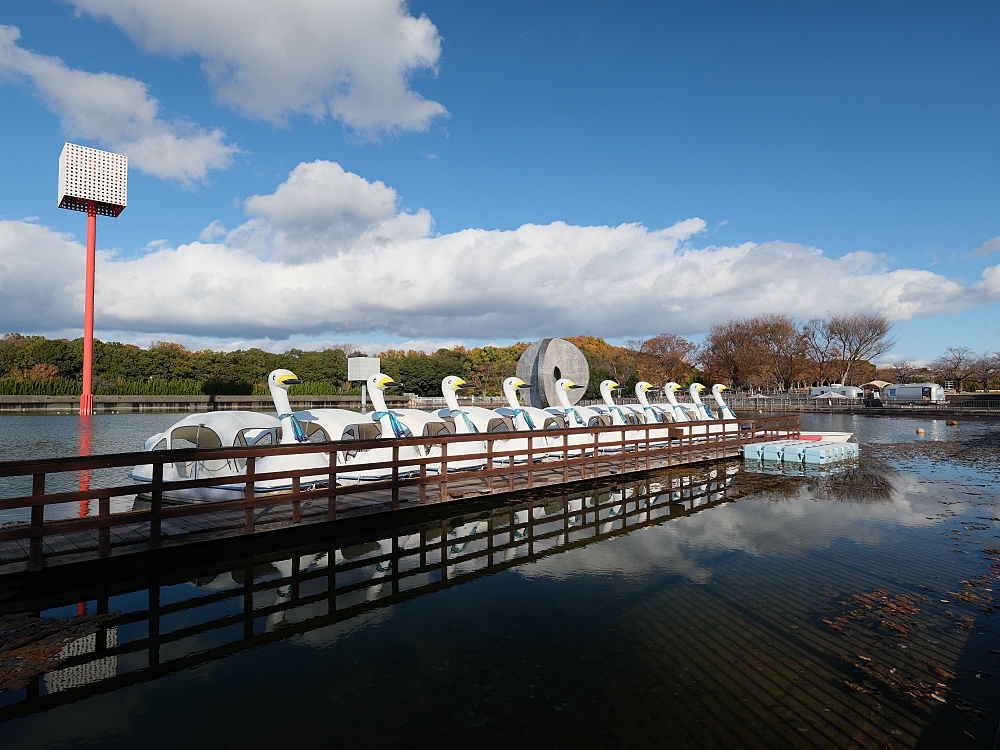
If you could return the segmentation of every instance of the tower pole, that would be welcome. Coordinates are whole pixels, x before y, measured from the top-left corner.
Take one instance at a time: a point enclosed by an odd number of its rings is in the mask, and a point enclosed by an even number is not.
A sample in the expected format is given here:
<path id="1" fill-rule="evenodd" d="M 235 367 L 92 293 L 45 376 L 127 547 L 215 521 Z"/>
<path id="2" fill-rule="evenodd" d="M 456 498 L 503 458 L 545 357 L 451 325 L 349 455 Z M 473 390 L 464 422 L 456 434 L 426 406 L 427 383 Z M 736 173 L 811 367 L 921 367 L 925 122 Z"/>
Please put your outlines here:
<path id="1" fill-rule="evenodd" d="M 89 416 L 93 414 L 92 373 L 93 353 L 93 335 L 96 235 L 97 206 L 93 201 L 88 201 L 87 206 L 88 221 L 85 302 L 85 317 L 83 363 L 83 380 L 80 404 L 80 416 Z"/>

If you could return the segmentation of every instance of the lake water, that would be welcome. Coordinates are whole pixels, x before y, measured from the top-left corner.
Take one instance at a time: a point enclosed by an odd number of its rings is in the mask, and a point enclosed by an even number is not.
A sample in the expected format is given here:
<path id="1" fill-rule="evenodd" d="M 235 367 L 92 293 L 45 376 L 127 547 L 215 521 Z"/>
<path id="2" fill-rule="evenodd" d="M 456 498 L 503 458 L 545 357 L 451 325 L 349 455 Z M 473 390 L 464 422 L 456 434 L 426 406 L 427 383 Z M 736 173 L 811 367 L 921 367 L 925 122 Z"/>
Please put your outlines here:
<path id="1" fill-rule="evenodd" d="M 0 747 L 13 748 L 211 746 L 225 748 L 323 747 L 630 748 L 992 748 L 1000 715 L 1000 652 L 994 598 L 1000 581 L 999 424 L 968 421 L 950 428 L 941 420 L 804 414 L 803 428 L 854 431 L 863 450 L 859 467 L 821 477 L 768 476 L 746 471 L 739 460 L 656 475 L 656 486 L 636 482 L 537 498 L 541 528 L 548 518 L 558 534 L 528 549 L 502 519 L 535 511 L 498 502 L 447 506 L 405 528 L 369 529 L 356 539 L 314 538 L 242 559 L 199 560 L 197 565 L 45 592 L 0 590 L 7 648 L 0 666 Z M 0 451 L 7 458 L 75 453 L 79 444 L 79 417 L 0 417 Z M 638 497 L 645 491 L 669 514 L 634 515 L 631 527 L 610 526 L 573 541 L 574 510 L 603 498 Z M 139 414 L 94 416 L 91 451 L 132 450 L 180 416 Z M 70 634 L 66 654 L 51 653 L 47 674 L 20 681 L 14 660 L 28 635 L 57 625 Z M 441 569 L 388 585 L 392 571 L 418 570 L 414 544 L 446 549 L 451 566 L 428 552 L 426 563 Z M 104 609 L 118 614 L 113 628 L 97 629 Z M 18 611 L 50 620 L 15 620 Z"/>

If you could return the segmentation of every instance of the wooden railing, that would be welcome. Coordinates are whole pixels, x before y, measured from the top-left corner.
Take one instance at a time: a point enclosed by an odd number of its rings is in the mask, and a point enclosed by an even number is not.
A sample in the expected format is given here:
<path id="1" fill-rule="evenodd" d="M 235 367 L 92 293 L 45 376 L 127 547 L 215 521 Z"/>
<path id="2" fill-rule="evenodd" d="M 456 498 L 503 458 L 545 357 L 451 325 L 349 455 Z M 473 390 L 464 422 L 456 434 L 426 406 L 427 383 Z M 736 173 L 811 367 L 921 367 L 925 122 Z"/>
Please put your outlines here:
<path id="1" fill-rule="evenodd" d="M 30 516 L 0 528 L 0 573 L 41 569 L 46 561 L 60 559 L 65 562 L 111 555 L 113 546 L 125 553 L 159 548 L 164 544 L 163 523 L 187 522 L 181 533 L 190 540 L 254 533 L 261 522 L 269 529 L 311 521 L 333 521 L 343 516 L 390 510 L 476 494 L 494 494 L 734 456 L 745 443 L 799 436 L 799 416 L 787 415 L 752 419 L 694 423 L 637 425 L 315 443 L 261 447 L 168 450 L 0 463 L 0 477 L 30 478 L 31 493 L 0 499 L 0 511 L 30 511 Z M 47 492 L 47 476 L 68 472 L 85 473 L 151 464 L 153 481 L 142 485 L 90 486 L 71 491 Z M 391 473 L 385 480 L 342 485 L 353 465 L 338 462 L 338 453 L 391 447 L 393 460 L 363 464 L 367 472 L 386 468 Z M 200 479 L 163 480 L 166 464 L 245 460 L 245 472 Z M 257 461 L 267 456 L 326 454 L 328 463 L 317 481 L 317 468 L 258 472 Z M 164 503 L 164 495 L 227 484 L 243 486 L 242 496 L 229 500 L 171 505 Z M 46 508 L 64 503 L 96 503 L 98 514 L 79 518 L 46 518 Z M 111 499 L 139 493 L 148 496 L 148 506 L 111 513 Z M 271 480 L 291 480 L 291 491 L 262 493 L 260 486 Z M 404 457 L 399 450 L 407 446 L 421 447 L 428 455 Z M 482 462 L 483 468 L 456 471 L 448 464 Z M 556 444 L 539 445 L 543 437 Z"/>

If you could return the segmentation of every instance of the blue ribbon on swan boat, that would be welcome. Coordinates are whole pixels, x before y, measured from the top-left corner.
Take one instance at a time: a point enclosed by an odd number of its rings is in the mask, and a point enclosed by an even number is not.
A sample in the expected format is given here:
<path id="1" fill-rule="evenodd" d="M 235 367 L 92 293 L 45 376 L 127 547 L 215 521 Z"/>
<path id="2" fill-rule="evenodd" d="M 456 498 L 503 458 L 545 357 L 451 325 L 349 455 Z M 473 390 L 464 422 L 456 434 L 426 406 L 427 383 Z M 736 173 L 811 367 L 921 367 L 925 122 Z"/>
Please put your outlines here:
<path id="1" fill-rule="evenodd" d="M 399 421 L 396 414 L 391 411 L 377 411 L 373 413 L 373 420 L 379 421 L 388 415 L 395 438 L 412 437 L 412 432 Z"/>
<path id="2" fill-rule="evenodd" d="M 530 415 L 524 408 L 520 408 L 513 411 L 513 417 L 516 421 L 517 416 L 523 416 L 527 425 L 530 430 L 535 430 L 536 428 Z"/>
<path id="3" fill-rule="evenodd" d="M 278 417 L 279 421 L 289 418 L 291 424 L 293 435 L 296 441 L 301 442 L 308 442 L 308 438 L 300 422 L 294 415 L 295 414 L 279 414 Z"/>
<path id="4" fill-rule="evenodd" d="M 478 431 L 474 424 L 466 413 L 462 410 L 451 410 L 451 416 L 456 419 L 461 415 L 467 428 L 470 433 L 474 433 Z"/>

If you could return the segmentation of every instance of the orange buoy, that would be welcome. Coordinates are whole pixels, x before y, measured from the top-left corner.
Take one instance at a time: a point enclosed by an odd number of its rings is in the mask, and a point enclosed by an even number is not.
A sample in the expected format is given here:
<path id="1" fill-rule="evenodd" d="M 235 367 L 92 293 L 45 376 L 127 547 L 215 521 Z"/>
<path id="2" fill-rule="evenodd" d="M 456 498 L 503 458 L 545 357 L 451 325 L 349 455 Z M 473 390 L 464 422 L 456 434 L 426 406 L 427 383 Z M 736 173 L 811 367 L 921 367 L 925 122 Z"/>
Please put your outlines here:
<path id="1" fill-rule="evenodd" d="M 958 422 L 955 420 L 948 420 L 945 425 L 952 426 L 957 426 Z"/>
<path id="2" fill-rule="evenodd" d="M 923 428 L 919 428 L 916 430 L 916 434 L 919 435 L 924 435 L 925 432 Z"/>

